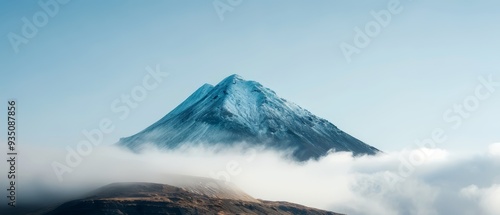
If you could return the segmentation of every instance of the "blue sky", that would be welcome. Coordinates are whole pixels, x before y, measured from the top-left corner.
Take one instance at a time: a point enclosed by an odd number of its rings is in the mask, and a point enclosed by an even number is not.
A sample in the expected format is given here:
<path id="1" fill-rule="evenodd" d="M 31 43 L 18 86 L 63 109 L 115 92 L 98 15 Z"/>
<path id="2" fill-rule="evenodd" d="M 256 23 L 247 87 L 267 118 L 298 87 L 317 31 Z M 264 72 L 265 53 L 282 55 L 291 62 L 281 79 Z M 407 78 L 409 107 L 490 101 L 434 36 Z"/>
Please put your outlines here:
<path id="1" fill-rule="evenodd" d="M 243 1 L 224 14 L 224 21 L 220 20 L 212 1 L 90 1 L 73 0 L 62 6 L 58 10 L 27 44 L 21 44 L 17 54 L 8 39 L 9 33 L 22 34 L 23 16 L 29 19 L 42 10 L 37 1 L 12 2 L 1 1 L 0 12 L 1 101 L 17 98 L 19 110 L 19 137 L 23 145 L 48 145 L 60 147 L 75 145 L 83 138 L 81 130 L 97 128 L 101 118 L 110 118 L 116 127 L 115 131 L 105 137 L 108 143 L 116 142 L 118 138 L 134 134 L 162 117 L 204 83 L 214 84 L 231 74 L 236 73 L 247 79 L 255 80 L 272 89 L 285 98 L 332 122 L 340 128 L 369 144 L 388 151 L 412 147 L 414 140 L 428 138 L 435 128 L 444 128 L 449 138 L 438 147 L 460 151 L 483 150 L 489 143 L 500 142 L 499 127 L 500 88 L 487 99 L 480 102 L 480 107 L 456 129 L 450 129 L 451 125 L 442 119 L 444 112 L 473 94 L 479 84 L 478 77 L 492 75 L 494 80 L 500 80 L 500 64 L 498 60 L 500 47 L 500 1 L 400 1 L 401 13 L 392 15 L 391 21 L 359 54 L 353 55 L 352 62 L 348 63 L 339 47 L 344 42 L 352 44 L 356 27 L 364 28 L 367 23 L 374 20 L 369 11 L 387 10 L 389 1 L 333 1 L 329 0 L 305 1 Z M 138 105 L 124 121 L 109 109 L 112 102 L 138 85 L 147 73 L 144 67 L 157 65 L 170 75 Z M 5 104 L 0 109 L 5 112 Z"/>

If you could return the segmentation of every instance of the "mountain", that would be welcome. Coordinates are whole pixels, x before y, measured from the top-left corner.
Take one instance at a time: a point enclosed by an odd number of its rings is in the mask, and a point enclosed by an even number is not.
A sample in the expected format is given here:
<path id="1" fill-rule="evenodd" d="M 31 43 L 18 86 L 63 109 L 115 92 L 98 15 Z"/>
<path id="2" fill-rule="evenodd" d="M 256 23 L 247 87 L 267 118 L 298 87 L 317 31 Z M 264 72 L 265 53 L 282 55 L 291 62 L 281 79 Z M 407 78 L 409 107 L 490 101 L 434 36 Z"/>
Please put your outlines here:
<path id="1" fill-rule="evenodd" d="M 364 143 L 339 129 L 334 125 L 326 120 L 316 116 L 295 104 L 277 96 L 275 92 L 254 81 L 248 81 L 237 75 L 230 75 L 215 86 L 208 84 L 202 86 L 173 110 L 157 122 L 140 132 L 132 136 L 120 139 L 119 144 L 138 151 L 145 143 L 153 144 L 164 149 L 173 149 L 183 146 L 200 143 L 209 144 L 232 144 L 244 142 L 253 145 L 261 145 L 278 150 L 291 150 L 295 159 L 301 161 L 318 158 L 327 154 L 330 150 L 351 152 L 355 155 L 361 155 L 365 154 L 372 155 L 378 153 L 378 149 Z"/>
<path id="2" fill-rule="evenodd" d="M 192 192 L 183 188 L 164 184 L 148 183 L 115 183 L 103 187 L 97 190 L 90 196 L 86 198 L 70 201 L 60 205 L 52 209 L 48 209 L 38 214 L 55 215 L 64 215 L 69 214 L 78 215 L 91 214 L 95 215 L 154 214 L 173 214 L 177 215 L 198 214 L 216 215 L 221 214 L 263 214 L 290 215 L 294 214 L 313 215 L 337 215 L 337 213 L 311 208 L 296 204 L 285 202 L 275 202 L 259 200 L 247 201 L 239 199 L 227 198 L 220 198 Z"/>

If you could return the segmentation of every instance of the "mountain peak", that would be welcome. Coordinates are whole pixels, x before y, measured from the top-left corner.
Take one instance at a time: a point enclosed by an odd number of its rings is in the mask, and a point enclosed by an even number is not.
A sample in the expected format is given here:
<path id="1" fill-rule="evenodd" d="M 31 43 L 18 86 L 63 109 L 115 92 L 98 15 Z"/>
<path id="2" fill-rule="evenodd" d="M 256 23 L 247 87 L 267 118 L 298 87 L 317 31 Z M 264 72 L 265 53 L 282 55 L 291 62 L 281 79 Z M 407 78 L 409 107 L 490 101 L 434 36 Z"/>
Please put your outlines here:
<path id="1" fill-rule="evenodd" d="M 241 76 L 237 74 L 233 74 L 229 76 L 224 79 L 224 80 L 228 79 L 229 80 L 236 80 L 245 81 L 245 79 Z"/>
<path id="2" fill-rule="evenodd" d="M 223 88 L 223 90 L 230 90 L 236 88 L 248 88 L 257 87 L 261 85 L 258 82 L 245 80 L 244 78 L 236 74 L 234 74 L 227 77 L 220 82 L 214 87 L 217 88 Z"/>
<path id="3" fill-rule="evenodd" d="M 299 106 L 277 96 L 275 92 L 257 82 L 244 80 L 241 76 L 235 74 L 226 78 L 215 86 L 207 84 L 202 86 L 171 112 L 154 124 L 135 135 L 120 140 L 120 144 L 125 145 L 133 149 L 137 149 L 145 143 L 152 143 L 157 145 L 161 148 L 174 149 L 183 145 L 200 143 L 211 144 L 226 144 L 230 145 L 240 142 L 246 142 L 252 145 L 263 145 L 279 150 L 294 151 L 293 156 L 298 160 L 306 160 L 312 158 L 318 158 L 327 154 L 329 150 L 340 151 L 350 151 L 354 154 L 376 154 L 379 150 L 368 145 L 340 130 L 333 124 L 312 114 Z"/>
<path id="4" fill-rule="evenodd" d="M 225 78 L 220 82 L 216 85 L 219 86 L 224 86 L 228 87 L 234 84 L 241 83 L 241 82 L 245 82 L 247 81 L 240 76 L 236 74 L 234 74 Z"/>

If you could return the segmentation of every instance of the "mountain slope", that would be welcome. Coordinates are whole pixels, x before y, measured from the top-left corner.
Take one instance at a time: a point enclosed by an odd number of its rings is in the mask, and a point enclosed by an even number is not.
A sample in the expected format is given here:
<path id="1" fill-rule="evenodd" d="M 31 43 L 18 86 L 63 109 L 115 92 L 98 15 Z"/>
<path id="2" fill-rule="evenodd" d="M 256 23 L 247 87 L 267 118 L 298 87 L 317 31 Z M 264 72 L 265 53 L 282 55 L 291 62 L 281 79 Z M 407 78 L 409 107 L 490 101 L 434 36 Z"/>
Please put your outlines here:
<path id="1" fill-rule="evenodd" d="M 194 193 L 178 187 L 163 184 L 147 183 L 114 183 L 101 188 L 94 192 L 92 196 L 85 198 L 67 202 L 51 210 L 42 213 L 47 215 L 72 214 L 76 215 L 91 214 L 95 215 L 152 214 L 215 214 L 265 214 L 288 215 L 296 214 L 311 215 L 336 215 L 337 213 L 306 207 L 301 205 L 284 202 L 257 201 L 245 201 L 234 199 L 218 198 Z"/>
<path id="2" fill-rule="evenodd" d="M 241 142 L 257 145 L 262 145 L 279 150 L 292 150 L 294 158 L 301 161 L 313 158 L 319 158 L 331 150 L 340 151 L 349 151 L 356 155 L 365 154 L 376 154 L 379 150 L 362 142 L 339 129 L 331 123 L 314 115 L 302 108 L 277 96 L 275 92 L 254 81 L 247 81 L 237 75 L 231 75 L 215 86 L 205 84 L 171 112 L 157 122 L 137 134 L 127 138 L 122 138 L 119 143 L 137 151 L 146 143 L 151 143 L 161 148 L 174 149 L 180 146 L 199 143 L 212 144 L 233 144 Z"/>

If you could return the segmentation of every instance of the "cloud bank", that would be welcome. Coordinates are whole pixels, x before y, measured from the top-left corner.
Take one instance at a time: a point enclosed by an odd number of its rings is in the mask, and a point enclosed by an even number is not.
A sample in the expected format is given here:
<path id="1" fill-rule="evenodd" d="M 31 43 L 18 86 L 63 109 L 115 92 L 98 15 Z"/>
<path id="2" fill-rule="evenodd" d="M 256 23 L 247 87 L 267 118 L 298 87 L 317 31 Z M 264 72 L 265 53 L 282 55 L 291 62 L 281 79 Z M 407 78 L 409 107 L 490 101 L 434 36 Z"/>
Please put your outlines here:
<path id="1" fill-rule="evenodd" d="M 61 183 L 50 165 L 55 161 L 62 162 L 67 154 L 65 150 L 31 147 L 22 149 L 19 160 L 18 197 L 18 205 L 30 203 L 50 204 L 40 199 L 62 201 L 83 196 L 94 189 L 113 182 L 127 182 L 136 181 L 161 183 L 167 181 L 168 174 L 179 174 L 215 178 L 233 183 L 255 198 L 270 200 L 288 201 L 318 208 L 354 215 L 371 214 L 425 215 L 442 214 L 500 214 L 500 143 L 493 144 L 481 154 L 469 155 L 465 156 L 439 149 L 416 149 L 412 151 L 391 152 L 375 156 L 352 157 L 350 153 L 332 153 L 322 159 L 299 163 L 284 159 L 287 154 L 263 149 L 251 149 L 240 147 L 209 149 L 202 146 L 171 152 L 163 152 L 151 149 L 138 154 L 113 146 L 96 147 L 71 173 L 66 173 Z M 412 165 L 416 152 L 433 155 L 423 160 L 416 165 Z M 7 172 L 7 165 L 2 165 L 0 171 Z M 2 187 L 8 186 L 2 180 Z"/>

